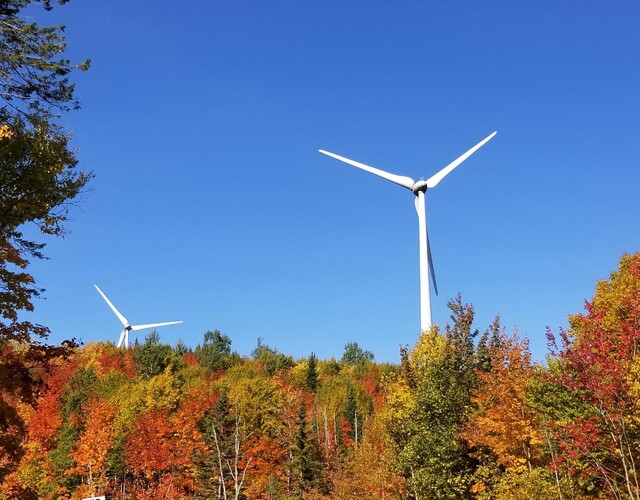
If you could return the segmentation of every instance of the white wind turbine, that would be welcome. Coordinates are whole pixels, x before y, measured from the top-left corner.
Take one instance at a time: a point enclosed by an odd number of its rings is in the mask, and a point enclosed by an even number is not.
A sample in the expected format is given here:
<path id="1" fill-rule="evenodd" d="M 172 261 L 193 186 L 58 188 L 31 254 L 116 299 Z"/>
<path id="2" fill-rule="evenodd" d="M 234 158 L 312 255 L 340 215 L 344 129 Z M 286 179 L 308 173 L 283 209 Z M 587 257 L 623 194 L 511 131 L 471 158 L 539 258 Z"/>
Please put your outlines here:
<path id="1" fill-rule="evenodd" d="M 487 142 L 494 137 L 497 132 L 494 132 L 444 168 L 428 179 L 415 181 L 409 177 L 393 174 L 320 149 L 319 152 L 381 177 L 412 191 L 415 196 L 415 205 L 418 216 L 419 226 L 420 279 L 421 331 L 430 330 L 432 324 L 431 313 L 431 302 L 429 280 L 430 274 L 437 295 L 437 288 L 427 233 L 425 194 L 427 190 L 433 188 L 448 174 Z"/>
<path id="2" fill-rule="evenodd" d="M 181 323 L 184 321 L 177 321 L 157 323 L 137 325 L 131 325 L 127 319 L 119 312 L 97 285 L 94 286 L 106 302 L 122 323 L 124 328 L 120 335 L 117 347 L 121 347 L 124 341 L 124 348 L 129 348 L 129 331 L 133 330 L 134 331 Z"/>

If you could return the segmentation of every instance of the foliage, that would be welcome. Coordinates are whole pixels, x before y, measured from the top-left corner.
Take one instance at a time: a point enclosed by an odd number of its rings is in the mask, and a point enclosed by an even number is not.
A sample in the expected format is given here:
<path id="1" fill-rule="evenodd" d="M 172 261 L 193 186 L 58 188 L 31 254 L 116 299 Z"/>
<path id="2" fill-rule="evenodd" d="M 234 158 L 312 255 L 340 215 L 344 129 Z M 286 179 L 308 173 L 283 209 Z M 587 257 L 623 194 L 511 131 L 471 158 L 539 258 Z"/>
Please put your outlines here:
<path id="1" fill-rule="evenodd" d="M 451 324 L 423 333 L 414 347 L 401 349 L 401 366 L 316 360 L 315 354 L 294 364 L 291 358 L 259 342 L 252 358 L 237 358 L 212 368 L 221 359 L 231 355 L 228 337 L 209 332 L 197 355 L 181 345 L 165 346 L 153 333 L 144 343 L 126 351 L 108 342 L 68 349 L 65 358 L 48 359 L 35 345 L 6 348 L 0 365 L 3 384 L 15 374 L 14 390 L 0 389 L 0 498 L 80 498 L 92 495 L 138 498 L 280 498 L 284 499 L 371 498 L 421 499 L 425 498 L 534 499 L 638 498 L 636 463 L 640 458 L 640 362 L 636 354 L 640 299 L 640 254 L 624 257 L 609 281 L 599 284 L 585 314 L 571 317 L 571 330 L 560 333 L 560 348 L 550 334 L 551 352 L 546 365 L 532 363 L 526 339 L 506 334 L 497 317 L 475 344 L 478 333 L 473 327 L 473 308 L 457 297 L 450 302 Z"/>
<path id="2" fill-rule="evenodd" d="M 85 426 L 78 438 L 78 446 L 70 454 L 77 467 L 69 472 L 79 475 L 91 493 L 100 492 L 104 491 L 108 486 L 108 456 L 113 443 L 113 421 L 116 409 L 113 405 L 106 401 L 99 399 L 94 399 L 86 406 L 86 415 Z"/>
<path id="3" fill-rule="evenodd" d="M 3 47 L 0 58 L 0 96 L 5 103 L 0 109 L 0 116 L 5 121 L 10 114 L 20 114 L 30 119 L 50 119 L 53 113 L 78 108 L 79 104 L 74 95 L 74 85 L 68 80 L 71 71 L 88 69 L 89 59 L 78 65 L 72 65 L 69 60 L 61 57 L 66 48 L 63 26 L 43 27 L 20 15 L 22 10 L 31 4 L 33 0 L 4 0 L 0 8 L 0 42 Z M 42 4 L 46 10 L 51 10 L 51 0 L 45 0 Z M 59 5 L 65 3 L 69 0 L 58 0 Z"/>
<path id="4" fill-rule="evenodd" d="M 13 348 L 5 348 L 0 359 L 0 485 L 6 478 L 10 480 L 20 461 L 29 450 L 25 444 L 29 434 L 28 418 L 34 413 L 33 408 L 39 407 L 37 414 L 40 433 L 33 439 L 45 446 L 50 445 L 54 435 L 62 421 L 58 415 L 60 407 L 60 398 L 65 383 L 74 369 L 66 361 L 75 351 L 76 345 L 68 343 L 55 347 L 34 343 Z M 48 386 L 49 394 L 56 394 L 44 399 L 42 394 Z M 20 488 L 20 495 L 27 497 L 27 492 Z M 62 368 L 58 364 L 63 363 Z"/>
<path id="5" fill-rule="evenodd" d="M 543 469 L 539 468 L 535 468 L 521 473 L 509 472 L 504 475 L 500 480 L 495 489 L 495 494 L 494 498 L 497 500 L 510 500 L 514 499 L 525 500 L 548 500 L 558 498 L 558 493 L 547 472 Z"/>
<path id="6" fill-rule="evenodd" d="M 592 484 L 597 484 L 599 488 L 607 488 L 612 496 L 640 498 L 639 471 L 636 465 L 640 448 L 640 434 L 637 426 L 638 418 L 637 390 L 638 384 L 638 345 L 640 341 L 640 254 L 622 256 L 618 271 L 613 273 L 608 281 L 598 283 L 593 300 L 586 304 L 586 313 L 570 317 L 571 330 L 560 332 L 561 348 L 557 348 L 554 336 L 549 334 L 553 354 L 557 360 L 557 369 L 549 374 L 547 381 L 563 390 L 570 402 L 571 413 L 550 404 L 548 410 L 551 430 L 563 453 L 559 461 L 569 460 L 569 473 L 593 478 Z"/>
<path id="7" fill-rule="evenodd" d="M 333 492 L 334 498 L 347 499 L 364 499 L 397 498 L 402 494 L 406 494 L 405 480 L 392 470 L 393 458 L 388 436 L 385 432 L 382 418 L 373 417 L 365 427 L 364 437 L 359 445 L 341 466 L 333 481 Z"/>
<path id="8" fill-rule="evenodd" d="M 20 314 L 34 309 L 33 300 L 43 292 L 27 269 L 31 259 L 42 259 L 45 244 L 25 236 L 24 225 L 31 224 L 44 236 L 59 236 L 64 234 L 70 204 L 74 201 L 91 178 L 91 174 L 78 171 L 75 153 L 69 146 L 70 136 L 54 121 L 56 114 L 79 106 L 69 76 L 74 69 L 87 69 L 88 60 L 76 67 L 61 56 L 66 46 L 62 27 L 43 27 L 23 16 L 22 11 L 31 4 L 31 0 L 5 0 L 0 5 L 0 144 L 0 348 L 3 352 L 0 362 L 0 482 L 7 478 L 16 487 L 8 486 L 9 496 L 34 497 L 44 476 L 38 466 L 40 458 L 29 455 L 29 446 L 20 446 L 26 435 L 29 410 L 57 360 L 70 354 L 74 347 L 74 342 L 63 343 L 61 347 L 43 345 L 34 341 L 46 337 L 50 330 L 45 326 L 22 320 Z M 15 472 L 18 459 L 32 460 L 32 477 L 35 488 L 20 485 Z M 47 9 L 52 8 L 49 0 L 41 3 Z M 58 420 L 51 414 L 53 428 Z"/>
<path id="9" fill-rule="evenodd" d="M 357 342 L 348 342 L 344 347 L 344 352 L 342 358 L 342 362 L 351 365 L 360 365 L 373 361 L 374 357 L 373 353 L 367 350 L 363 350 L 358 344 Z"/>
<path id="10" fill-rule="evenodd" d="M 489 448 L 496 455 L 498 463 L 507 469 L 521 472 L 525 469 L 530 470 L 540 455 L 538 449 L 543 442 L 537 427 L 535 411 L 527 402 L 527 386 L 534 374 L 534 368 L 531 363 L 526 340 L 520 341 L 516 334 L 509 338 L 503 337 L 498 348 L 492 353 L 490 371 L 478 373 L 478 388 L 473 391 L 476 408 L 465 429 L 464 436 L 472 446 Z"/>
<path id="11" fill-rule="evenodd" d="M 318 382 L 317 359 L 314 352 L 312 353 L 308 360 L 306 372 L 306 388 L 311 392 L 316 394 L 318 387 L 319 380 Z"/>
<path id="12" fill-rule="evenodd" d="M 222 334 L 218 329 L 213 332 L 207 331 L 204 335 L 204 344 L 196 346 L 195 353 L 201 366 L 213 372 L 223 370 L 229 367 L 231 362 L 231 339 L 226 335 Z"/>
<path id="13" fill-rule="evenodd" d="M 91 176 L 75 170 L 77 161 L 68 147 L 69 138 L 45 122 L 39 122 L 29 129 L 21 119 L 16 119 L 4 126 L 5 134 L 0 140 L 0 318 L 0 346 L 6 345 L 7 341 L 29 342 L 32 337 L 45 337 L 49 331 L 46 327 L 19 320 L 19 311 L 33 311 L 33 298 L 39 296 L 42 290 L 36 286 L 36 281 L 26 270 L 31 258 L 44 259 L 42 251 L 45 245 L 28 239 L 23 234 L 22 226 L 32 222 L 43 234 L 59 236 L 63 233 L 68 214 L 68 203 L 78 195 Z"/>
<path id="14" fill-rule="evenodd" d="M 296 432 L 294 445 L 292 451 L 293 460 L 292 465 L 296 487 L 296 493 L 300 496 L 315 487 L 322 487 L 322 468 L 320 456 L 315 436 L 309 434 L 306 405 L 302 403 L 299 408 L 296 423 Z"/>
<path id="15" fill-rule="evenodd" d="M 263 344 L 262 338 L 258 338 L 257 344 L 256 348 L 252 351 L 252 357 L 262 365 L 269 376 L 272 376 L 278 372 L 293 367 L 295 364 L 291 356 L 287 356 L 281 353 L 276 349 Z"/>
<path id="16" fill-rule="evenodd" d="M 479 473 L 474 475 L 473 492 L 490 490 L 497 476 L 503 470 L 512 475 L 532 473 L 534 466 L 543 465 L 544 441 L 536 412 L 529 402 L 529 386 L 535 375 L 535 369 L 531 363 L 527 340 L 520 340 L 516 332 L 508 338 L 499 327 L 499 323 L 494 322 L 492 340 L 483 351 L 483 366 L 477 370 L 478 387 L 472 391 L 475 408 L 461 434 L 473 449 L 472 453 L 483 465 Z M 486 473 L 492 466 L 495 472 L 487 477 Z"/>
<path id="17" fill-rule="evenodd" d="M 159 409 L 141 414 L 136 420 L 124 448 L 125 463 L 133 477 L 132 488 L 134 492 L 139 491 L 151 498 L 160 498 L 170 496 L 188 496 L 193 490 L 192 470 L 193 466 L 191 458 L 193 452 L 199 448 L 201 440 L 196 426 L 195 415 L 182 411 L 172 413 L 165 409 Z"/>
<path id="18" fill-rule="evenodd" d="M 155 328 L 146 336 L 145 341 L 142 345 L 136 345 L 134 348 L 133 356 L 137 373 L 148 379 L 160 374 L 169 366 L 182 363 L 181 357 L 176 355 L 170 345 L 160 343 L 159 336 Z"/>
<path id="19" fill-rule="evenodd" d="M 68 60 L 60 57 L 66 46 L 62 27 L 43 27 L 21 16 L 21 11 L 32 2 L 28 0 L 5 0 L 0 9 L 0 97 L 4 103 L 0 108 L 0 318 L 0 347 L 9 339 L 27 343 L 32 337 L 45 337 L 49 331 L 46 327 L 18 320 L 18 312 L 33 310 L 32 300 L 42 292 L 31 275 L 25 271 L 31 258 L 43 258 L 44 244 L 26 238 L 21 226 L 32 222 L 44 235 L 62 235 L 68 215 L 68 206 L 90 179 L 91 175 L 76 170 L 77 161 L 74 153 L 69 147 L 69 136 L 54 121 L 54 113 L 79 107 L 68 75 L 75 69 L 87 69 L 88 61 L 79 66 L 72 66 Z M 50 2 L 45 2 L 45 8 L 50 9 Z"/>
<path id="20" fill-rule="evenodd" d="M 475 349 L 473 341 L 478 332 L 471 329 L 474 314 L 472 306 L 463 304 L 459 295 L 455 300 L 449 302 L 453 324 L 446 327 L 444 334 L 439 333 L 437 326 L 423 333 L 413 351 L 404 357 L 403 378 L 391 386 L 389 412 L 386 420 L 396 457 L 396 466 L 406 480 L 411 494 L 417 497 L 440 498 L 460 498 L 469 495 L 473 462 L 467 451 L 465 442 L 457 435 L 471 412 L 471 390 L 475 385 Z"/>

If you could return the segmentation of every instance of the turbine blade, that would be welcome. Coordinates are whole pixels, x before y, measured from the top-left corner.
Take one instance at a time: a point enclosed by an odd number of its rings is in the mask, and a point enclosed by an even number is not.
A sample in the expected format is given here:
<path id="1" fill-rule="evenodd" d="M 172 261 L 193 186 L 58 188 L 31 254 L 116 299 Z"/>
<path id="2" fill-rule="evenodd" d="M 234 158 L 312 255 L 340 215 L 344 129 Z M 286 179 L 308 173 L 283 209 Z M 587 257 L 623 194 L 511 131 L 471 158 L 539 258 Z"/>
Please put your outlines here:
<path id="1" fill-rule="evenodd" d="M 435 294 L 438 295 L 438 291 L 434 268 L 430 246 L 430 241 L 427 233 L 427 251 L 428 263 L 430 270 L 430 275 L 434 288 Z M 417 214 L 420 219 L 420 215 L 421 217 L 419 199 L 416 195 L 414 202 Z"/>
<path id="2" fill-rule="evenodd" d="M 428 261 L 430 270 L 430 274 L 431 278 L 434 288 L 435 294 L 438 295 L 438 290 L 437 285 L 432 256 L 429 239 L 427 237 L 427 247 Z"/>
<path id="3" fill-rule="evenodd" d="M 128 320 L 121 314 L 100 289 L 97 285 L 94 284 L 94 286 L 109 306 L 119 319 L 123 325 L 123 326 L 127 326 L 128 324 Z"/>
<path id="4" fill-rule="evenodd" d="M 497 131 L 494 132 L 477 144 L 444 168 L 434 175 L 427 180 L 426 182 L 429 189 L 433 188 L 447 175 L 476 151 L 496 135 Z"/>
<path id="5" fill-rule="evenodd" d="M 125 339 L 126 334 L 127 330 L 126 329 L 121 332 L 117 346 L 119 349 Z"/>
<path id="6" fill-rule="evenodd" d="M 132 324 L 131 329 L 135 331 L 149 328 L 153 328 L 163 326 L 182 323 L 184 321 L 173 321 L 171 322 L 166 322 L 149 324 L 137 325 L 133 325 Z"/>
<path id="7" fill-rule="evenodd" d="M 415 182 L 410 177 L 393 174 L 344 157 L 320 149 L 319 152 L 326 155 L 351 165 L 366 171 L 383 178 L 408 189 L 411 189 Z"/>

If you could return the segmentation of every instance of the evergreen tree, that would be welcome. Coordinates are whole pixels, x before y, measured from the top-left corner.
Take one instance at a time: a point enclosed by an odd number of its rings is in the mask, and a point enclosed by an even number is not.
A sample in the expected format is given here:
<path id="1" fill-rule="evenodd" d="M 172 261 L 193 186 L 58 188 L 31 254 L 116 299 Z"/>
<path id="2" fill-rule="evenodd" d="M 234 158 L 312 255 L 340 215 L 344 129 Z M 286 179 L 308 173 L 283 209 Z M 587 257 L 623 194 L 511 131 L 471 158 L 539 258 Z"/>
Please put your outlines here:
<path id="1" fill-rule="evenodd" d="M 309 434 L 307 428 L 308 427 L 306 406 L 303 402 L 299 408 L 296 421 L 297 427 L 294 444 L 292 452 L 293 458 L 292 468 L 293 468 L 296 493 L 298 497 L 302 498 L 304 493 L 314 488 L 321 488 L 325 485 L 322 480 L 322 463 L 320 459 L 320 455 L 315 436 Z"/>
<path id="2" fill-rule="evenodd" d="M 206 414 L 199 426 L 207 449 L 206 453 L 197 457 L 196 462 L 198 466 L 197 476 L 199 480 L 198 494 L 200 498 L 227 498 L 227 493 L 232 485 L 228 477 L 227 464 L 233 453 L 233 442 L 234 420 L 232 416 L 227 393 L 223 392 L 213 406 Z"/>
<path id="3" fill-rule="evenodd" d="M 358 414 L 358 410 L 357 405 L 354 388 L 352 384 L 350 384 L 348 390 L 346 402 L 345 401 L 344 417 L 348 422 L 350 431 L 349 433 L 351 438 L 357 447 L 362 435 L 362 416 Z"/>
<path id="4" fill-rule="evenodd" d="M 258 338 L 257 346 L 252 352 L 252 357 L 263 365 L 268 375 L 273 376 L 276 372 L 287 369 L 295 365 L 293 358 L 291 356 L 287 356 L 281 353 L 276 349 L 263 344 L 262 338 Z"/>
<path id="5" fill-rule="evenodd" d="M 348 342 L 344 347 L 344 352 L 342 358 L 342 362 L 352 365 L 362 365 L 368 362 L 373 361 L 374 357 L 373 353 L 367 350 L 363 350 L 358 344 L 357 342 Z"/>
<path id="6" fill-rule="evenodd" d="M 318 386 L 317 360 L 315 353 L 311 353 L 308 362 L 306 373 L 306 386 L 309 391 L 315 394 L 317 392 Z"/>
<path id="7" fill-rule="evenodd" d="M 186 354 L 191 352 L 191 348 L 188 347 L 182 340 L 178 340 L 178 341 L 174 349 L 174 353 L 179 357 L 181 357 L 185 355 Z"/>
<path id="8" fill-rule="evenodd" d="M 134 344 L 134 360 L 137 374 L 148 379 L 160 374 L 172 363 L 180 362 L 179 358 L 175 355 L 170 345 L 160 343 L 158 332 L 154 329 L 146 336 L 145 341 L 142 345 Z"/>

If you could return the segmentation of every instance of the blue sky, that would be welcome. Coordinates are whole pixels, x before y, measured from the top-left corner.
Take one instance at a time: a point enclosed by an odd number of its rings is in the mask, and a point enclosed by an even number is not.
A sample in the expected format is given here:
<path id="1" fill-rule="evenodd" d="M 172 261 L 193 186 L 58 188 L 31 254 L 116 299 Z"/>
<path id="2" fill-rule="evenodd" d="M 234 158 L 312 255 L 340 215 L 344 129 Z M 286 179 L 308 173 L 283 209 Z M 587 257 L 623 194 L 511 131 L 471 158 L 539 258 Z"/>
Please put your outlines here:
<path id="1" fill-rule="evenodd" d="M 72 336 L 84 341 L 117 340 L 121 325 L 92 286 L 96 282 L 132 323 L 184 320 L 184 324 L 158 329 L 162 341 L 174 344 L 179 338 L 192 347 L 202 341 L 204 331 L 218 329 L 231 337 L 235 351 L 249 355 L 258 339 L 292 356 L 341 357 L 345 342 L 356 341 L 382 361 L 398 362 L 400 345 L 414 345 L 419 333 L 418 233 L 412 196 L 406 190 L 317 153 L 319 147 L 400 174 L 426 179 L 496 129 L 499 134 L 427 195 L 428 225 L 440 294 L 433 299 L 433 321 L 443 326 L 449 319 L 447 301 L 458 293 L 476 308 L 476 325 L 482 332 L 498 313 L 505 327 L 528 336 L 536 359 L 546 356 L 545 329 L 567 326 L 567 315 L 580 312 L 598 280 L 608 278 L 623 253 L 640 251 L 640 30 L 640 6 L 635 2 L 415 2 L 352 1 L 194 2 L 76 0 L 49 13 L 30 10 L 41 23 L 66 23 L 71 60 L 93 59 L 91 70 L 75 77 L 82 109 L 62 118 L 73 134 L 81 166 L 97 175 L 73 212 L 66 239 L 48 242 L 48 259 L 30 267 L 46 293 L 31 318 L 51 327 L 53 343 Z"/>

